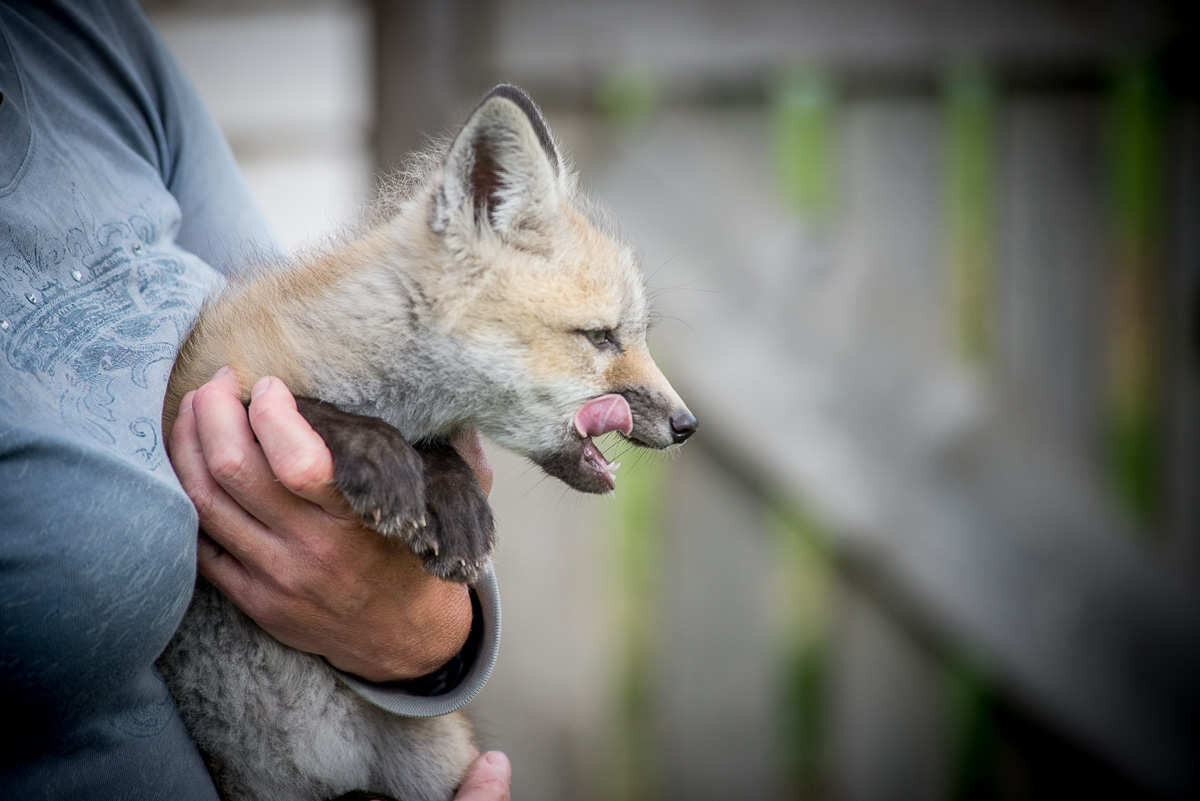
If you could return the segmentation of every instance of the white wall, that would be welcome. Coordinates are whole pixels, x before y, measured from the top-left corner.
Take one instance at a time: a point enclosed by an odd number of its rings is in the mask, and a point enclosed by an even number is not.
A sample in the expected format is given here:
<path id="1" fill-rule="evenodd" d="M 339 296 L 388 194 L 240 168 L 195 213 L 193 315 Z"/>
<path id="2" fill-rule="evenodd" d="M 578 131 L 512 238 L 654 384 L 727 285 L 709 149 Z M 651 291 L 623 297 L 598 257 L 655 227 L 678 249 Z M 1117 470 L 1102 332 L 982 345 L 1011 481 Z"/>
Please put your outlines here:
<path id="1" fill-rule="evenodd" d="M 288 250 L 321 240 L 322 236 L 353 219 L 370 196 L 372 183 L 369 137 L 372 122 L 369 17 L 366 8 L 356 2 L 259 10 L 215 9 L 152 12 L 152 18 L 228 137 L 252 190 L 281 244 Z"/>

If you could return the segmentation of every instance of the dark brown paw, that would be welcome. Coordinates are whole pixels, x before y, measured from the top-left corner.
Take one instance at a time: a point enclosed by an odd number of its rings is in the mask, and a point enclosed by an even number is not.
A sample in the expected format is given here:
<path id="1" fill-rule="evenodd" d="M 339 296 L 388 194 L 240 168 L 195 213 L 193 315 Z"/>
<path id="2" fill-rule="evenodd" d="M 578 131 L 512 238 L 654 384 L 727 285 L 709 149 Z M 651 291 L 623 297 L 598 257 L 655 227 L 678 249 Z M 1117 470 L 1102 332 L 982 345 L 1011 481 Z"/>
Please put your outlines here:
<path id="1" fill-rule="evenodd" d="M 345 412 L 323 401 L 297 397 L 297 407 L 301 414 L 323 438 L 333 457 L 334 482 L 352 509 L 368 527 L 390 537 L 399 537 L 421 556 L 435 549 L 437 544 L 426 535 L 424 460 L 394 427 L 379 419 Z"/>
<path id="2" fill-rule="evenodd" d="M 438 543 L 436 551 L 425 555 L 424 562 L 427 571 L 443 579 L 467 583 L 475 581 L 491 553 L 494 545 L 494 523 L 490 507 L 471 469 L 457 452 L 448 444 L 421 445 L 418 450 L 424 460 L 426 519 L 425 533 Z"/>

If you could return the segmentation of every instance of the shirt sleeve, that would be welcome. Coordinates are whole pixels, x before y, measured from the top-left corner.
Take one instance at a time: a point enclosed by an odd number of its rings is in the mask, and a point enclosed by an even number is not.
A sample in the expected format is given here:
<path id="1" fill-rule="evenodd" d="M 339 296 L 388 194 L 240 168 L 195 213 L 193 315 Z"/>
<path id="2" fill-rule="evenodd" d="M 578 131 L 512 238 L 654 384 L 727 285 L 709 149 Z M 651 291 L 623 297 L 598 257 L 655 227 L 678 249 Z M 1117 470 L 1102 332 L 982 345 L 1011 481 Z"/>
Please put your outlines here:
<path id="1" fill-rule="evenodd" d="M 432 717 L 451 713 L 466 705 L 485 685 L 493 670 L 498 656 L 501 631 L 501 619 L 499 590 L 493 567 L 489 564 L 473 588 L 478 596 L 482 613 L 483 637 L 477 657 L 459 684 L 445 693 L 431 696 L 417 696 L 386 683 L 373 683 L 343 672 L 337 672 L 342 681 L 361 696 L 379 707 L 395 714 L 407 717 Z"/>

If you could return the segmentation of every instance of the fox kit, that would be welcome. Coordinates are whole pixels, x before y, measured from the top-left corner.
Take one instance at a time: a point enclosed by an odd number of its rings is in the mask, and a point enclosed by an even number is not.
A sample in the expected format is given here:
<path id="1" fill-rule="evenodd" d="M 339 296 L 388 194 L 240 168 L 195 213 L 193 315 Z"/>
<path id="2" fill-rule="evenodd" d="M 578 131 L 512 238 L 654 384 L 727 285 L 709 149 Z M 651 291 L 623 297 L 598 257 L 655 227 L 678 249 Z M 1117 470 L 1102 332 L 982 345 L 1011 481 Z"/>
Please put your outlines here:
<path id="1" fill-rule="evenodd" d="M 615 430 L 637 444 L 661 449 L 688 438 L 698 423 L 651 359 L 646 343 L 647 295 L 634 256 L 588 211 L 538 109 L 522 90 L 502 84 L 482 99 L 446 152 L 384 222 L 330 255 L 232 286 L 205 307 L 175 361 L 164 407 L 164 427 L 169 430 L 181 397 L 228 363 L 244 392 L 262 375 L 279 376 L 298 398 L 298 408 L 331 449 L 336 485 L 368 528 L 402 540 L 440 577 L 470 583 L 485 565 L 493 544 L 492 514 L 469 468 L 446 443 L 458 428 L 470 425 L 580 491 L 603 493 L 615 488 L 615 466 L 607 461 L 591 438 Z M 346 687 L 324 661 L 277 644 L 202 581 L 182 627 L 159 664 L 225 798 L 325 799 L 360 788 L 412 801 L 450 798 L 473 754 L 470 729 L 458 714 L 418 720 L 388 715 Z"/>

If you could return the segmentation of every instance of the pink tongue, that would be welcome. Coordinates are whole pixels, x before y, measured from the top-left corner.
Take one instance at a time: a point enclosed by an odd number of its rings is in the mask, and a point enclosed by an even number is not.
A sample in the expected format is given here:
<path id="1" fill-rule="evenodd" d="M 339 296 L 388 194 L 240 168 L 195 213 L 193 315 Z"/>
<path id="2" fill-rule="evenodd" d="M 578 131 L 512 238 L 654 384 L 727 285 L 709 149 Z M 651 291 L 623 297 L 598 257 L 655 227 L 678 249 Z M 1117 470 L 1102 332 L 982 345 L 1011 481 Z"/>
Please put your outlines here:
<path id="1" fill-rule="evenodd" d="M 587 401 L 577 412 L 574 419 L 574 425 L 580 436 L 585 438 L 599 435 L 613 431 L 619 431 L 627 436 L 631 433 L 633 425 L 630 408 L 626 400 L 619 394 L 609 394 Z"/>

